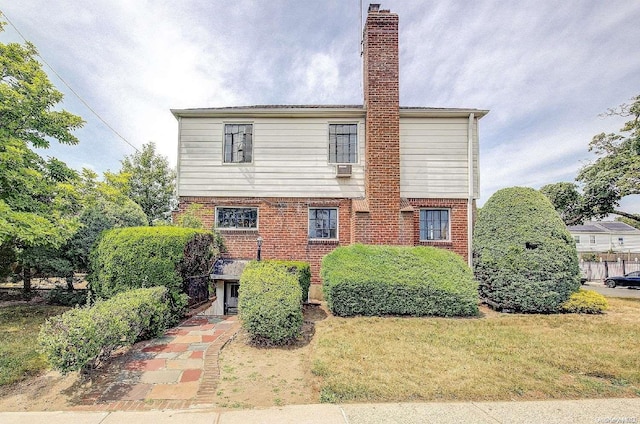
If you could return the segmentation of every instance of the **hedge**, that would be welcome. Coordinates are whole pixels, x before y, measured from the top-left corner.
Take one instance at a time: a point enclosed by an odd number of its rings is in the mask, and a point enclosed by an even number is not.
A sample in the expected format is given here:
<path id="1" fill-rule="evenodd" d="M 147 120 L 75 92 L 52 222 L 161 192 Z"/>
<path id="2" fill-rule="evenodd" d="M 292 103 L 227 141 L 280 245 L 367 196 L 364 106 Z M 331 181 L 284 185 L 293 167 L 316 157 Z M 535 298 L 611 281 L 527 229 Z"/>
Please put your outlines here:
<path id="1" fill-rule="evenodd" d="M 393 315 L 431 316 L 478 316 L 478 300 L 477 287 L 470 269 L 460 256 L 450 251 L 429 247 L 375 246 L 357 244 L 338 248 L 323 258 L 321 269 L 323 284 L 323 290 L 328 306 L 334 315 L 343 316 L 363 315 L 370 316 Z"/>
<path id="2" fill-rule="evenodd" d="M 608 308 L 608 303 L 605 297 L 595 291 L 580 289 L 578 292 L 572 293 L 568 300 L 562 304 L 561 309 L 563 312 L 570 313 L 599 314 L 604 313 Z"/>
<path id="3" fill-rule="evenodd" d="M 40 348 L 47 358 L 52 367 L 64 373 L 94 367 L 110 356 L 115 349 L 133 344 L 137 341 L 161 335 L 166 328 L 169 315 L 168 293 L 166 287 L 153 287 L 133 290 L 121 293 L 107 300 L 97 302 L 91 307 L 74 308 L 61 315 L 50 318 L 44 323 L 38 337 Z"/>
<path id="4" fill-rule="evenodd" d="M 308 301 L 308 297 L 311 280 L 311 272 L 309 263 L 301 261 L 283 260 L 262 260 L 264 262 L 284 267 L 288 271 L 296 275 L 297 279 L 302 291 L 302 301 L 304 302 Z"/>
<path id="5" fill-rule="evenodd" d="M 475 226 L 473 248 L 475 276 L 479 282 L 480 297 L 496 308 L 509 311 L 531 313 L 558 313 L 561 306 L 580 286 L 580 274 L 575 243 L 562 220 L 548 199 L 540 192 L 530 188 L 514 187 L 500 190 L 493 195 L 479 212 Z"/>
<path id="6" fill-rule="evenodd" d="M 253 342 L 257 344 L 268 345 L 279 345 L 286 344 L 296 339 L 300 332 L 303 320 L 302 313 L 302 291 L 296 276 L 277 263 L 252 261 L 245 268 L 240 279 L 238 308 L 240 319 L 243 327 L 250 335 Z"/>
<path id="7" fill-rule="evenodd" d="M 182 315 L 187 304 L 187 289 L 186 276 L 207 274 L 216 255 L 221 248 L 220 239 L 208 231 L 188 228 L 170 227 L 130 227 L 110 230 L 102 234 L 96 246 L 91 253 L 91 273 L 89 277 L 90 289 L 99 297 L 108 298 L 120 292 L 134 288 L 157 286 L 161 285 L 168 288 L 171 300 L 172 317 L 176 320 Z"/>

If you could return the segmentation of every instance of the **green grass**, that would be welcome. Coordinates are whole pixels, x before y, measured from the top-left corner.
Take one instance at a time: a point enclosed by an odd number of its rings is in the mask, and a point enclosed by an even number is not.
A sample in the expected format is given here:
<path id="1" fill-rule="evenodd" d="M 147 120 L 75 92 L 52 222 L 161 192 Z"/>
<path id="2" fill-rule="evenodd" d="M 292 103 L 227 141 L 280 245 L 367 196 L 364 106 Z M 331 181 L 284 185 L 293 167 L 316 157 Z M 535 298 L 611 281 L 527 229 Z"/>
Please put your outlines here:
<path id="1" fill-rule="evenodd" d="M 35 306 L 27 305 L 0 307 L 0 385 L 7 385 L 18 381 L 47 369 L 48 365 L 43 355 L 37 352 L 37 336 L 41 325 L 47 317 L 60 314 L 69 308 L 57 306 L 41 305 Z"/>
<path id="2" fill-rule="evenodd" d="M 311 372 L 320 380 L 320 400 L 325 402 L 374 401 L 378 402 L 456 400 L 464 401 L 554 399 L 640 396 L 640 330 L 640 299 L 609 299 L 610 311 L 603 315 L 534 315 L 500 314 L 484 309 L 486 316 L 476 319 L 413 318 L 330 318 L 317 323 L 314 349 L 310 359 Z"/>

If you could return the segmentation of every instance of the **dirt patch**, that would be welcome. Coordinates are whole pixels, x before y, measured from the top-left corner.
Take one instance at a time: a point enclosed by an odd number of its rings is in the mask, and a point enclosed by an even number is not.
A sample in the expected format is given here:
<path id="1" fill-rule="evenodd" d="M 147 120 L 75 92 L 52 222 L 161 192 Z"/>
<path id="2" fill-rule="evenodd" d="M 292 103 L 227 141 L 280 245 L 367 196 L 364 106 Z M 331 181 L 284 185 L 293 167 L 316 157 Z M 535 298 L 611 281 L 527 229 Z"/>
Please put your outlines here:
<path id="1" fill-rule="evenodd" d="M 214 401 L 218 406 L 226 408 L 246 408 L 315 403 L 319 401 L 319 380 L 311 372 L 310 358 L 314 348 L 313 336 L 315 332 L 315 323 L 328 317 L 326 312 L 321 306 L 309 305 L 304 307 L 304 322 L 301 336 L 294 344 L 283 347 L 255 347 L 250 344 L 249 335 L 241 330 L 232 341 L 227 344 L 220 354 L 220 379 Z"/>
<path id="2" fill-rule="evenodd" d="M 66 410 L 71 406 L 68 402 L 68 390 L 77 384 L 80 378 L 78 373 L 74 373 L 63 376 L 59 373 L 51 371 L 43 375 L 33 377 L 13 385 L 0 387 L 0 411 L 14 411 L 25 412 L 36 411 L 55 411 Z"/>

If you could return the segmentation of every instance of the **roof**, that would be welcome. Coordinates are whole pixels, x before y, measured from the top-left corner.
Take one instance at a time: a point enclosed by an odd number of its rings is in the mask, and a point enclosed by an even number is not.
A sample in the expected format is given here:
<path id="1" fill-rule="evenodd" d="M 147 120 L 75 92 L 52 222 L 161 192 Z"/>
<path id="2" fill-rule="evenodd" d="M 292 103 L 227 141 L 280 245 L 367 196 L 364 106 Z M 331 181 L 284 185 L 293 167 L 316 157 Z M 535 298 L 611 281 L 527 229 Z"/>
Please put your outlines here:
<path id="1" fill-rule="evenodd" d="M 276 116 L 308 116 L 363 117 L 367 114 L 363 105 L 292 105 L 257 105 L 201 108 L 171 109 L 172 114 L 177 118 L 182 117 L 224 117 L 233 116 L 237 117 Z M 456 108 L 414 107 L 400 107 L 400 117 L 466 117 L 473 113 L 477 118 L 481 118 L 489 112 L 489 110 Z"/>
<path id="2" fill-rule="evenodd" d="M 568 226 L 569 231 L 572 233 L 634 233 L 640 234 L 640 230 L 622 222 L 614 221 L 603 221 L 601 222 L 586 222 L 582 225 Z"/>

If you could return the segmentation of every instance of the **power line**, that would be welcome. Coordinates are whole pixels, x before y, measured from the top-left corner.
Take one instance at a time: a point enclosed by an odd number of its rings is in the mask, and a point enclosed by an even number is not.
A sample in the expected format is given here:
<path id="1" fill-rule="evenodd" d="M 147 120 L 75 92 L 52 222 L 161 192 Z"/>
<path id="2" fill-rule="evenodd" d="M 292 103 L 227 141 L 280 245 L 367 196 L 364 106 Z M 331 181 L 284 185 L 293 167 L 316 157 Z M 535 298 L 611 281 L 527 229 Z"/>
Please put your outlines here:
<path id="1" fill-rule="evenodd" d="M 38 52 L 36 54 L 40 59 L 52 72 L 75 96 L 79 101 L 109 129 L 117 136 L 137 152 L 140 150 L 130 142 L 115 129 L 92 108 L 66 81 Z M 2 15 L 26 44 L 28 41 L 24 36 L 12 22 L 4 12 L 0 11 L 0 15 Z"/>

